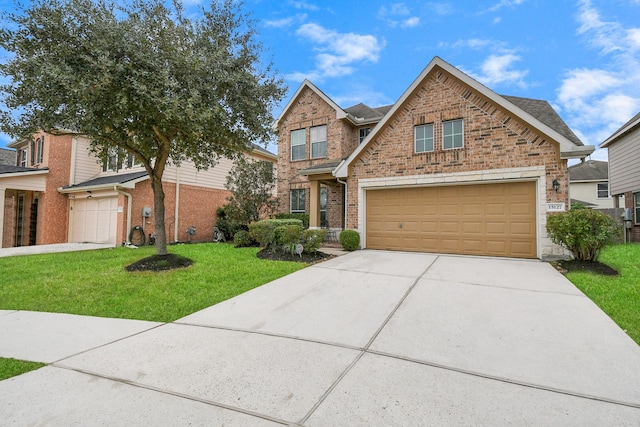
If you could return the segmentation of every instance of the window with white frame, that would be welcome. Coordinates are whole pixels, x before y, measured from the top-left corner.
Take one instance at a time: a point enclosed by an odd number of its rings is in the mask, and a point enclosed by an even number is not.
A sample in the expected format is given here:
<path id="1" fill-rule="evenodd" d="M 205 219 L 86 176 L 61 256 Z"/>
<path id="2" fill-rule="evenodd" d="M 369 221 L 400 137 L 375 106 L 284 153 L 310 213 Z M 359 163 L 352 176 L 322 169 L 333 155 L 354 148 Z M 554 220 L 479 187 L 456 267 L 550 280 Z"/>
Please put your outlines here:
<path id="1" fill-rule="evenodd" d="M 290 191 L 290 213 L 305 213 L 306 189 L 294 189 Z"/>
<path id="2" fill-rule="evenodd" d="M 635 220 L 635 224 L 640 224 L 640 193 L 634 193 L 634 206 Z"/>
<path id="3" fill-rule="evenodd" d="M 327 128 L 326 124 L 321 126 L 317 126 L 310 129 L 311 153 L 311 158 L 319 158 L 326 157 L 327 153 Z"/>
<path id="4" fill-rule="evenodd" d="M 609 187 L 608 183 L 604 182 L 606 183 L 598 183 L 597 186 L 597 198 L 600 199 L 608 198 L 609 196 Z"/>
<path id="5" fill-rule="evenodd" d="M 463 119 L 454 120 L 443 122 L 443 149 L 454 149 L 463 147 Z"/>
<path id="6" fill-rule="evenodd" d="M 291 132 L 291 160 L 302 160 L 306 158 L 306 129 L 299 129 Z"/>
<path id="7" fill-rule="evenodd" d="M 27 158 L 28 152 L 27 148 L 24 148 L 19 151 L 19 166 L 23 167 L 27 167 Z"/>
<path id="8" fill-rule="evenodd" d="M 31 166 L 34 166 L 36 162 L 36 142 L 35 140 L 31 140 L 29 150 L 30 148 L 30 162 Z"/>
<path id="9" fill-rule="evenodd" d="M 416 126 L 414 129 L 415 153 L 419 153 L 428 152 L 434 151 L 434 143 L 433 128 L 433 124 L 429 124 L 425 125 Z"/>
<path id="10" fill-rule="evenodd" d="M 360 128 L 359 131 L 359 143 L 362 143 L 365 138 L 367 137 L 371 130 L 372 129 L 368 127 L 366 128 Z"/>

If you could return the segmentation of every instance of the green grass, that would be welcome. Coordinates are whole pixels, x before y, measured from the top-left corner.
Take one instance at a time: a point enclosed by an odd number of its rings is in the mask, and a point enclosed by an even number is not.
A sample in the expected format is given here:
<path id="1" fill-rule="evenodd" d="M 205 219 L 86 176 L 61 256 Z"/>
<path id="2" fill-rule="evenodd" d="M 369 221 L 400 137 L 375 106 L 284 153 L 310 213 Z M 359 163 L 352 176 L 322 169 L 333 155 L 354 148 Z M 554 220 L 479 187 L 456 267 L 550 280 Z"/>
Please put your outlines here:
<path id="1" fill-rule="evenodd" d="M 137 249 L 119 248 L 102 250 L 0 258 L 1 283 L 0 292 L 0 309 L 57 312 L 85 315 L 169 322 L 242 293 L 305 267 L 303 263 L 262 260 L 255 257 L 259 248 L 235 248 L 229 244 L 209 243 L 169 246 L 169 252 L 191 258 L 195 263 L 189 268 L 156 273 L 150 272 L 126 272 L 124 267 L 140 259 L 154 254 L 154 248 L 149 246 Z"/>
<path id="2" fill-rule="evenodd" d="M 586 272 L 571 272 L 567 274 L 568 279 L 592 300 L 620 326 L 636 343 L 640 344 L 640 244 L 624 244 L 604 248 L 598 260 L 612 267 L 619 272 L 620 276 L 607 276 Z"/>
<path id="3" fill-rule="evenodd" d="M 42 363 L 25 361 L 8 358 L 0 358 L 0 381 L 12 377 L 34 370 L 38 369 L 46 365 Z"/>

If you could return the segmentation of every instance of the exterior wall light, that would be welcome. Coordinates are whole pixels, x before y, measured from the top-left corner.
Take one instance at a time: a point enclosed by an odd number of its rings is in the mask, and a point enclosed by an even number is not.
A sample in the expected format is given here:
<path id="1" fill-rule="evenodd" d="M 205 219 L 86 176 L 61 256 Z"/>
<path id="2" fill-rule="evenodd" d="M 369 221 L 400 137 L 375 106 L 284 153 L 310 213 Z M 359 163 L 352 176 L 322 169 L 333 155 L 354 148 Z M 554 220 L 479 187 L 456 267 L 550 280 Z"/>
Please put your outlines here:
<path id="1" fill-rule="evenodd" d="M 558 192 L 560 187 L 560 184 L 557 179 L 554 179 L 552 183 L 553 188 L 555 192 Z"/>

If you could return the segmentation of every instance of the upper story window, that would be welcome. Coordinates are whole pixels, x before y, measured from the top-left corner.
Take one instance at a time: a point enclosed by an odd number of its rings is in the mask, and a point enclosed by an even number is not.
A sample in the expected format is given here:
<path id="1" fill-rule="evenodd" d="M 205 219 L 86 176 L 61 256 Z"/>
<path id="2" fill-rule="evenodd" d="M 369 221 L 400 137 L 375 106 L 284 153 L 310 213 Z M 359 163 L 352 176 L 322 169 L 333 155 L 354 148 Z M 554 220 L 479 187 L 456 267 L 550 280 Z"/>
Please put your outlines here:
<path id="1" fill-rule="evenodd" d="M 125 153 L 123 149 L 119 148 L 111 148 L 109 151 L 109 155 L 107 159 L 103 161 L 102 168 L 103 171 L 118 171 L 124 168 L 131 168 L 140 164 L 131 153 Z"/>
<path id="2" fill-rule="evenodd" d="M 608 198 L 609 196 L 609 187 L 608 183 L 598 183 L 597 186 L 597 198 L 601 199 L 602 198 Z"/>
<path id="3" fill-rule="evenodd" d="M 36 146 L 37 150 L 36 159 L 37 163 L 43 163 L 44 143 L 45 138 L 43 134 L 41 137 L 36 140 Z"/>
<path id="4" fill-rule="evenodd" d="M 311 132 L 310 138 L 311 140 L 311 158 L 317 158 L 326 157 L 327 153 L 327 126 L 325 125 L 310 128 Z"/>
<path id="5" fill-rule="evenodd" d="M 30 153 L 30 162 L 31 166 L 34 166 L 36 162 L 36 144 L 34 140 L 31 140 L 30 145 L 29 143 Z"/>
<path id="6" fill-rule="evenodd" d="M 359 131 L 359 143 L 362 143 L 365 138 L 367 137 L 371 130 L 371 128 L 360 128 Z"/>
<path id="7" fill-rule="evenodd" d="M 454 120 L 443 122 L 443 149 L 448 149 L 463 148 L 463 119 L 458 119 Z"/>
<path id="8" fill-rule="evenodd" d="M 415 153 L 429 152 L 434 151 L 434 143 L 433 128 L 433 124 L 424 125 L 416 126 L 414 131 L 415 143 Z"/>
<path id="9" fill-rule="evenodd" d="M 23 148 L 18 151 L 17 161 L 17 165 L 23 167 L 27 167 L 27 158 L 28 152 L 27 148 Z"/>
<path id="10" fill-rule="evenodd" d="M 640 193 L 635 193 L 633 194 L 634 198 L 635 223 L 640 225 Z"/>
<path id="11" fill-rule="evenodd" d="M 306 158 L 306 129 L 299 129 L 291 132 L 291 160 L 302 160 Z"/>

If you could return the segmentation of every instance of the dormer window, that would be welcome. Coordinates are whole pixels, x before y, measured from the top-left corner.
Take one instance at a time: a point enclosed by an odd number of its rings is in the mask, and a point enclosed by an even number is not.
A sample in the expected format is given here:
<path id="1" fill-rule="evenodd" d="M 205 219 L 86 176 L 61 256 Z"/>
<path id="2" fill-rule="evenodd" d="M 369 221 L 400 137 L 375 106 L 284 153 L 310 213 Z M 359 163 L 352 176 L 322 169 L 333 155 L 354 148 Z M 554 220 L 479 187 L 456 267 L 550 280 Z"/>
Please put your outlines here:
<path id="1" fill-rule="evenodd" d="M 371 130 L 371 128 L 367 128 L 360 128 L 359 131 L 359 143 L 362 143 L 366 137 L 367 137 Z"/>

